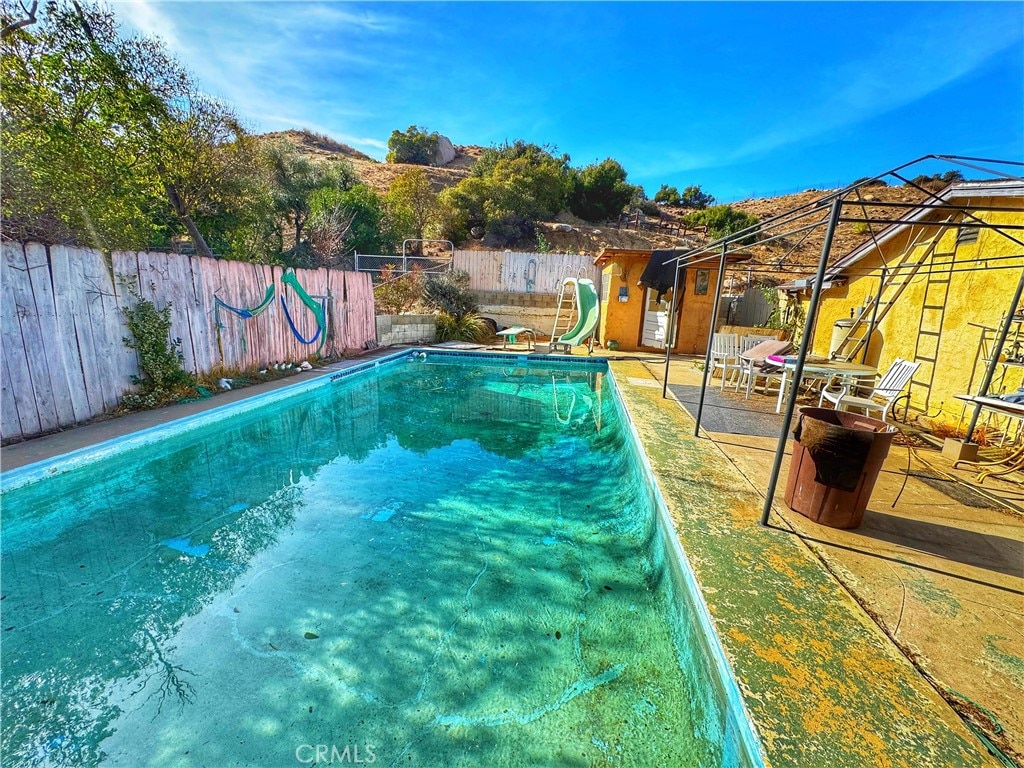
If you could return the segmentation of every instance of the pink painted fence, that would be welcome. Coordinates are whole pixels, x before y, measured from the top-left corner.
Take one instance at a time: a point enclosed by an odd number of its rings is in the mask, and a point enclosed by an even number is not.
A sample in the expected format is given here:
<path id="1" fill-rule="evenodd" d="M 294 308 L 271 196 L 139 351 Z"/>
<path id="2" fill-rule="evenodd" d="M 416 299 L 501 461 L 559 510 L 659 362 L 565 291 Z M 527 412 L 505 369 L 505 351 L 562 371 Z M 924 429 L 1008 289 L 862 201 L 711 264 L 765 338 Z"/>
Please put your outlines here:
<path id="1" fill-rule="evenodd" d="M 282 361 L 298 361 L 313 355 L 319 343 L 302 344 L 286 320 L 282 298 L 299 335 L 308 340 L 317 333 L 316 319 L 290 287 L 281 282 L 282 267 L 161 253 L 115 252 L 109 256 L 98 250 L 3 242 L 0 264 L 0 333 L 2 392 L 0 403 L 0 434 L 4 440 L 30 436 L 82 422 L 116 406 L 139 370 L 136 354 L 122 342 L 127 333 L 123 310 L 134 302 L 126 283 L 160 308 L 172 305 L 172 338 L 181 338 L 186 370 L 198 373 L 218 368 L 239 369 Z M 376 335 L 372 286 L 369 274 L 322 269 L 296 271 L 297 282 L 326 309 L 326 341 L 321 354 L 334 355 L 362 349 Z M 274 302 L 258 316 L 247 319 L 217 305 L 216 298 L 235 308 L 257 307 L 270 284 L 275 286 Z"/>

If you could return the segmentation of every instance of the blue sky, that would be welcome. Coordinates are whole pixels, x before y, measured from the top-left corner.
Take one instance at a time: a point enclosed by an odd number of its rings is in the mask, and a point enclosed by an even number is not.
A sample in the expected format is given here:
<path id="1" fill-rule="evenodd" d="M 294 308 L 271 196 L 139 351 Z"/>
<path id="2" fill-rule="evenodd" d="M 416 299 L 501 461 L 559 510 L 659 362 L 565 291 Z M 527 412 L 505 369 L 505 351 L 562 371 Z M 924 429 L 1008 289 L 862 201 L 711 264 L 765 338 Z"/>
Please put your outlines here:
<path id="1" fill-rule="evenodd" d="M 390 131 L 416 124 L 448 136 L 456 144 L 490 145 L 514 138 L 558 146 L 578 167 L 613 156 L 652 197 L 663 182 L 681 188 L 696 183 L 722 201 L 841 185 L 934 152 L 1024 161 L 1024 3 L 865 3 L 801 2 L 715 3 L 357 3 L 295 2 L 112 2 L 115 14 L 132 29 L 159 37 L 197 77 L 203 88 L 232 104 L 253 131 L 313 128 L 382 160 Z"/>

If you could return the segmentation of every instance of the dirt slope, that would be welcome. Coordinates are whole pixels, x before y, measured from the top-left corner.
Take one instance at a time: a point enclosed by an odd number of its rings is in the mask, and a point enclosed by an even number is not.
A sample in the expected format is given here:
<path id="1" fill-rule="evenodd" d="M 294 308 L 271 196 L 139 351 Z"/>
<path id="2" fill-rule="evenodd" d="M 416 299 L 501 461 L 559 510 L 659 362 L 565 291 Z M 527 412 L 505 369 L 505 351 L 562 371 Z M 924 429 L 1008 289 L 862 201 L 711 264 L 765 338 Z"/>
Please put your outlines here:
<path id="1" fill-rule="evenodd" d="M 456 158 L 444 167 L 437 167 L 403 164 L 391 164 L 379 161 L 347 145 L 333 140 L 326 136 L 308 131 L 289 130 L 264 134 L 258 137 L 262 140 L 287 140 L 294 144 L 302 154 L 318 159 L 329 159 L 341 156 L 351 162 L 362 181 L 382 194 L 387 192 L 393 180 L 398 176 L 411 169 L 418 168 L 425 171 L 435 191 L 454 185 L 468 176 L 472 167 L 484 149 L 477 146 L 456 146 Z"/>

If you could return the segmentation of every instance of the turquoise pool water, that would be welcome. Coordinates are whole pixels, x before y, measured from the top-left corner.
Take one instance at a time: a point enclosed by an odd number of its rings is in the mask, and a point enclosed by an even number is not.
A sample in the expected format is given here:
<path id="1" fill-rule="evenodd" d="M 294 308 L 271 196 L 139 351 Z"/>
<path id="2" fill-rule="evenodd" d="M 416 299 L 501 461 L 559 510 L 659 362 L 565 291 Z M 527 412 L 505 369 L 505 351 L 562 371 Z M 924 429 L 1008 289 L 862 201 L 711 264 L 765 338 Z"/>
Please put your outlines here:
<path id="1" fill-rule="evenodd" d="M 18 473 L 7 473 L 2 501 L 2 747 L 5 765 L 103 766 L 286 766 L 364 763 L 423 766 L 746 766 L 743 715 L 730 708 L 681 586 L 683 577 L 655 507 L 655 498 L 604 367 L 506 358 L 487 361 L 432 354 L 425 360 L 411 356 L 235 414 L 205 420 L 146 445 L 78 461 L 72 470 L 17 487 Z"/>

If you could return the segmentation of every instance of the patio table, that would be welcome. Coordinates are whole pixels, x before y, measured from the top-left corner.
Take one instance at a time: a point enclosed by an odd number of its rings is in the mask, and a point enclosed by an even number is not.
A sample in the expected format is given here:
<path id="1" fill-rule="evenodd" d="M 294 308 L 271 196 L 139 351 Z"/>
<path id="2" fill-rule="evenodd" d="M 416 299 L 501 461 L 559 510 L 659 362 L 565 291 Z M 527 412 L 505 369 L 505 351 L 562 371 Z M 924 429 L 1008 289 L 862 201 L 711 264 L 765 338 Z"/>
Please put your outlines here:
<path id="1" fill-rule="evenodd" d="M 837 361 L 805 361 L 802 378 L 833 377 L 848 379 L 875 378 L 877 374 L 877 368 L 857 363 Z M 781 413 L 783 400 L 789 383 L 795 370 L 797 361 L 795 357 L 787 358 L 783 366 L 782 375 L 776 409 L 776 413 Z"/>

